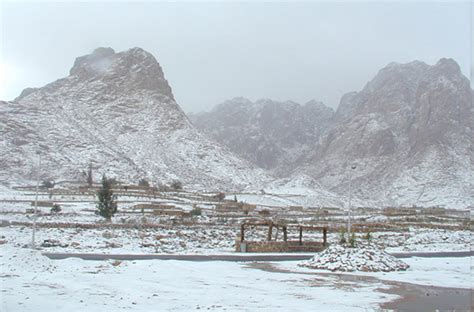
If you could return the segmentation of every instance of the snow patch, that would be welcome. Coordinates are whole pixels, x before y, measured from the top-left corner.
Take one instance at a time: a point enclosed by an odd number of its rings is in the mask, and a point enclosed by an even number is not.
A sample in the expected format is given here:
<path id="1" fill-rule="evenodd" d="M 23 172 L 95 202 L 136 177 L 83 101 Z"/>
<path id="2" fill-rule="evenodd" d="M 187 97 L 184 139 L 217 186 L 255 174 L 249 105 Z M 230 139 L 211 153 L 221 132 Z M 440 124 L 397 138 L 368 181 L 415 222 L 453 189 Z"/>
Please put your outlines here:
<path id="1" fill-rule="evenodd" d="M 301 263 L 300 266 L 317 269 L 323 269 L 333 271 L 351 272 L 355 271 L 372 272 L 379 272 L 402 271 L 406 270 L 409 266 L 402 261 L 388 254 L 372 245 L 360 245 L 356 247 L 352 247 L 340 245 L 332 245 L 321 253 L 309 260 Z"/>

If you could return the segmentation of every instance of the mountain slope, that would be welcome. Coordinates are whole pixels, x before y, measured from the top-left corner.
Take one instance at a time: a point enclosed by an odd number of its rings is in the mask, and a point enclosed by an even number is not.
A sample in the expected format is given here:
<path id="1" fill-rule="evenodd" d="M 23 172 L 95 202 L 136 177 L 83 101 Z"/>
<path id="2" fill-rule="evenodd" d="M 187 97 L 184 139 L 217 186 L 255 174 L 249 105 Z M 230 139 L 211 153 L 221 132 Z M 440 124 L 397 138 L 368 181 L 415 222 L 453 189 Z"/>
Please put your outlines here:
<path id="1" fill-rule="evenodd" d="M 218 106 L 209 113 L 201 113 L 191 117 L 197 127 L 242 157 L 265 169 L 270 170 L 282 179 L 281 184 L 288 180 L 305 181 L 301 188 L 312 189 L 325 188 L 347 200 L 349 191 L 362 203 L 378 203 L 382 205 L 443 205 L 463 208 L 474 205 L 474 111 L 469 80 L 463 76 L 457 63 L 451 59 L 442 59 L 436 64 L 431 66 L 419 61 L 402 64 L 392 63 L 384 68 L 359 92 L 348 93 L 342 97 L 339 107 L 335 113 L 323 105 L 314 102 L 301 106 L 292 102 L 281 103 L 269 100 L 262 100 L 254 103 L 242 98 L 233 99 Z M 356 169 L 350 169 L 355 163 Z"/>
<path id="2" fill-rule="evenodd" d="M 139 48 L 117 53 L 110 48 L 98 48 L 91 54 L 77 58 L 68 77 L 56 81 L 41 88 L 26 89 L 14 102 L 0 102 L 1 121 L 0 136 L 0 160 L 3 164 L 0 173 L 0 181 L 34 180 L 39 149 L 42 156 L 42 177 L 52 179 L 82 179 L 84 171 L 91 161 L 96 169 L 96 180 L 103 172 L 122 180 L 136 180 L 145 177 L 155 182 L 167 182 L 173 179 L 182 180 L 185 185 L 197 188 L 237 188 L 259 184 L 269 179 L 263 171 L 240 159 L 196 131 L 174 99 L 171 89 L 163 74 L 161 67 L 152 55 Z"/>
<path id="3" fill-rule="evenodd" d="M 266 99 L 252 102 L 244 98 L 235 98 L 219 105 L 209 112 L 190 115 L 193 124 L 215 140 L 226 146 L 236 154 L 252 162 L 258 166 L 281 176 L 285 176 L 295 168 L 302 157 L 311 150 L 314 145 L 328 128 L 335 112 L 320 102 L 312 101 L 302 105 L 292 102 L 279 102 Z"/>
<path id="4" fill-rule="evenodd" d="M 445 205 L 451 207 L 466 207 L 474 204 L 474 111 L 472 101 L 472 92 L 468 79 L 462 75 L 457 63 L 449 59 L 441 59 L 437 64 L 430 66 L 421 62 L 414 62 L 406 64 L 391 64 L 381 70 L 373 80 L 368 83 L 361 92 L 345 94 L 336 113 L 334 126 L 324 139 L 314 149 L 312 154 L 298 171 L 313 176 L 320 183 L 339 193 L 347 193 L 349 189 L 349 181 L 352 181 L 354 191 L 358 197 L 376 199 L 388 205 Z M 349 169 L 353 163 L 358 167 L 354 170 Z"/>

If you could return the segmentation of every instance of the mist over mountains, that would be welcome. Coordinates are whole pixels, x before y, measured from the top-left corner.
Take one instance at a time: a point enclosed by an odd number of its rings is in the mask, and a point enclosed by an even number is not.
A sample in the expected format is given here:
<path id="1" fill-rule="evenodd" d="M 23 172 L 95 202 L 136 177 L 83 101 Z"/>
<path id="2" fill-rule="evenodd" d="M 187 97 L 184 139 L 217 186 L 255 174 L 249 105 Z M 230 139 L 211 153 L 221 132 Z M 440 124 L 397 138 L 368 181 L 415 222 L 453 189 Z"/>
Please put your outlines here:
<path id="1" fill-rule="evenodd" d="M 217 106 L 211 111 L 186 116 L 175 100 L 172 91 L 160 65 L 152 55 L 138 47 L 117 54 L 112 48 L 98 48 L 91 54 L 77 58 L 68 76 L 43 87 L 26 89 L 12 102 L 0 102 L 1 122 L 0 183 L 10 185 L 35 181 L 39 150 L 42 160 L 42 178 L 57 180 L 82 179 L 89 162 L 94 165 L 97 178 L 103 173 L 128 181 L 146 178 L 156 183 L 179 179 L 189 188 L 220 190 L 246 189 L 257 190 L 276 185 L 297 187 L 299 182 L 307 189 L 323 190 L 335 196 L 346 196 L 351 183 L 354 194 L 361 202 L 377 202 L 381 205 L 441 205 L 464 208 L 474 204 L 474 113 L 470 83 L 454 60 L 444 59 L 431 66 L 419 61 L 403 64 L 392 63 L 384 68 L 360 91 L 345 94 L 336 111 L 317 101 L 300 104 L 291 101 L 279 102 L 267 99 L 253 102 L 243 98 L 235 98 Z"/>

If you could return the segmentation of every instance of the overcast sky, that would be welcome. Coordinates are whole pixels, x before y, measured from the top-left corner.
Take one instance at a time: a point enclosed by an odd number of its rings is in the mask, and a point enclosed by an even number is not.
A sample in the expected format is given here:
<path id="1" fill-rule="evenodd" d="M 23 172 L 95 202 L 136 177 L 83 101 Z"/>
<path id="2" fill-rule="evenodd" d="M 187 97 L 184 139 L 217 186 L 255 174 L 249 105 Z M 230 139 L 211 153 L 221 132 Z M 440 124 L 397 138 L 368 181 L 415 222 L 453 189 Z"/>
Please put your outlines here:
<path id="1" fill-rule="evenodd" d="M 158 3 L 154 2 L 132 3 L 55 2 L 25 3 L 0 1 L 1 22 L 0 99 L 11 100 L 27 87 L 39 87 L 67 75 L 76 57 L 92 52 L 98 46 L 109 46 L 119 51 L 138 46 L 152 53 L 161 64 L 178 102 L 186 112 L 207 110 L 229 98 L 243 96 L 251 99 L 268 98 L 304 103 L 312 99 L 320 100 L 333 107 L 337 107 L 341 96 L 347 92 L 360 90 L 381 68 L 391 62 L 407 62 L 417 59 L 433 65 L 440 57 L 449 57 L 458 61 L 466 77 L 470 75 L 471 11 L 470 2 L 372 2 L 228 3 Z"/>

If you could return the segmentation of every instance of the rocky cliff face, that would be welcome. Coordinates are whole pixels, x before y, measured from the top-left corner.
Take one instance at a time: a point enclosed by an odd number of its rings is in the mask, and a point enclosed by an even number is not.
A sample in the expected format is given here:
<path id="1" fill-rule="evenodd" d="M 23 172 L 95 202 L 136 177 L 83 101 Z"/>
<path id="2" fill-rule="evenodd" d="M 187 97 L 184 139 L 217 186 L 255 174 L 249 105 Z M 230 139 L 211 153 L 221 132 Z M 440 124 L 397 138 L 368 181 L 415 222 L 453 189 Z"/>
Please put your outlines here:
<path id="1" fill-rule="evenodd" d="M 218 106 L 212 112 L 199 114 L 192 118 L 197 127 L 241 156 L 266 169 L 270 169 L 279 176 L 297 181 L 308 174 L 315 181 L 314 189 L 322 187 L 346 197 L 351 189 L 359 204 L 376 202 L 385 205 L 445 205 L 449 207 L 466 207 L 474 204 L 474 118 L 471 87 L 468 79 L 463 76 L 457 63 L 450 59 L 442 59 L 436 64 L 431 66 L 419 61 L 403 64 L 392 63 L 384 68 L 359 92 L 352 92 L 343 96 L 336 112 L 319 103 L 309 103 L 303 106 L 291 102 L 281 103 L 265 100 L 254 103 L 244 99 L 234 99 Z M 356 169 L 350 169 L 355 163 Z"/>
<path id="2" fill-rule="evenodd" d="M 329 127 L 334 114 L 333 110 L 320 102 L 312 101 L 302 105 L 292 102 L 279 102 L 266 99 L 253 102 L 244 98 L 235 98 L 219 105 L 210 112 L 189 115 L 195 126 L 217 141 L 225 145 L 236 154 L 252 162 L 262 168 L 269 170 L 278 175 L 282 176 L 286 175 L 293 170 L 304 155 L 310 151 Z"/>
<path id="3" fill-rule="evenodd" d="M 348 94 L 343 97 L 335 116 L 333 127 L 314 149 L 311 157 L 307 158 L 298 172 L 309 174 L 333 191 L 348 194 L 350 181 L 357 196 L 379 200 L 388 205 L 409 205 L 414 204 L 465 207 L 474 204 L 474 152 L 473 148 L 474 128 L 472 93 L 468 79 L 462 75 L 458 65 L 451 59 L 441 59 L 437 64 L 430 66 L 421 62 L 414 62 L 406 64 L 391 64 L 381 70 L 373 80 L 368 83 L 362 91 Z M 354 170 L 350 169 L 353 163 L 358 167 Z"/>
<path id="4" fill-rule="evenodd" d="M 68 77 L 56 81 L 41 88 L 31 88 L 24 91 L 14 102 L 0 102 L 0 146 L 0 163 L 0 181 L 4 183 L 35 180 L 38 160 L 37 151 L 42 155 L 42 178 L 58 180 L 67 179 L 83 179 L 83 173 L 91 162 L 96 169 L 96 179 L 104 172 L 121 180 L 135 180 L 144 177 L 156 182 L 166 182 L 177 178 L 190 187 L 220 189 L 245 187 L 250 184 L 257 185 L 269 178 L 263 171 L 240 159 L 200 134 L 191 124 L 174 99 L 172 91 L 159 64 L 152 55 L 137 47 L 117 54 L 110 48 L 98 48 L 91 54 L 77 58 Z"/>

